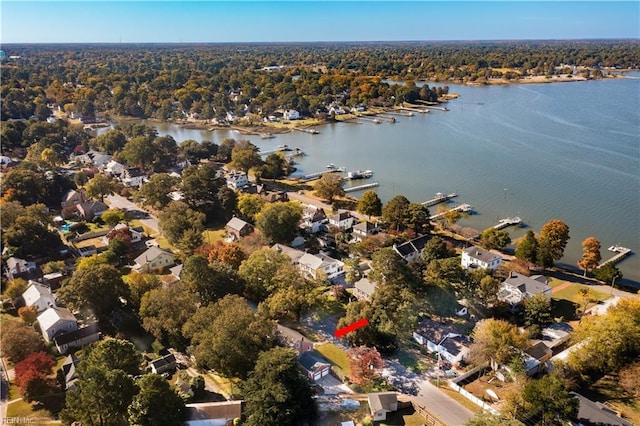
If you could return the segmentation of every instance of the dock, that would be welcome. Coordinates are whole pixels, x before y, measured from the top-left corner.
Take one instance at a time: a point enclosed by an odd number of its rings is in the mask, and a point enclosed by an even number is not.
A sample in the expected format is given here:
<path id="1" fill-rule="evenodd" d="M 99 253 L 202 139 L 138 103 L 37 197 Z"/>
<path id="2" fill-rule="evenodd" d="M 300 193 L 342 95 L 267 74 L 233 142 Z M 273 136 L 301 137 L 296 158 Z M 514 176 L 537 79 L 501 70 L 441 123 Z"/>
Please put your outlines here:
<path id="1" fill-rule="evenodd" d="M 390 111 L 386 111 L 380 114 L 392 115 L 406 117 L 412 117 L 414 116 L 413 112 L 409 112 L 397 111 L 394 110 Z"/>
<path id="2" fill-rule="evenodd" d="M 473 211 L 473 207 L 471 205 L 467 204 L 462 204 L 453 208 L 441 213 L 434 215 L 430 216 L 429 220 L 436 220 L 440 218 L 445 216 L 448 213 L 452 211 L 465 212 L 471 212 Z"/>
<path id="3" fill-rule="evenodd" d="M 442 111 L 449 111 L 449 109 L 445 107 L 441 107 L 435 106 L 429 104 L 427 105 L 423 105 L 424 108 Z M 423 104 L 427 104 L 427 101 L 418 100 L 415 102 L 419 102 Z"/>
<path id="4" fill-rule="evenodd" d="M 379 186 L 379 182 L 373 182 L 375 183 L 370 183 L 356 186 L 343 189 L 346 194 L 347 193 L 353 192 L 357 191 L 371 188 Z"/>
<path id="5" fill-rule="evenodd" d="M 307 181 L 317 179 L 321 177 L 322 175 L 330 173 L 341 173 L 345 171 L 345 167 L 341 167 L 339 168 L 330 169 L 323 171 L 309 174 L 305 175 L 301 178 L 303 181 Z"/>
<path id="6" fill-rule="evenodd" d="M 608 248 L 609 251 L 616 253 L 614 256 L 603 262 L 596 267 L 596 269 L 604 266 L 607 264 L 614 264 L 619 262 L 633 252 L 628 248 L 623 247 L 621 246 L 615 245 Z"/>
<path id="7" fill-rule="evenodd" d="M 398 109 L 405 111 L 409 111 L 421 113 L 428 113 L 429 111 L 430 110 L 425 108 L 425 109 L 406 107 L 402 106 Z"/>
<path id="8" fill-rule="evenodd" d="M 493 226 L 493 229 L 500 230 L 507 227 L 511 226 L 520 225 L 522 224 L 522 221 L 520 217 L 516 216 L 517 217 L 509 217 L 502 219 L 499 220 L 497 225 Z"/>
<path id="9" fill-rule="evenodd" d="M 441 193 L 436 193 L 434 198 L 431 199 L 422 203 L 421 204 L 426 207 L 430 207 L 449 200 L 458 196 L 458 194 L 456 193 L 445 194 Z"/>
<path id="10" fill-rule="evenodd" d="M 310 134 L 319 134 L 319 131 L 314 129 L 306 128 L 303 129 L 294 127 L 291 129 L 294 130 Z"/>

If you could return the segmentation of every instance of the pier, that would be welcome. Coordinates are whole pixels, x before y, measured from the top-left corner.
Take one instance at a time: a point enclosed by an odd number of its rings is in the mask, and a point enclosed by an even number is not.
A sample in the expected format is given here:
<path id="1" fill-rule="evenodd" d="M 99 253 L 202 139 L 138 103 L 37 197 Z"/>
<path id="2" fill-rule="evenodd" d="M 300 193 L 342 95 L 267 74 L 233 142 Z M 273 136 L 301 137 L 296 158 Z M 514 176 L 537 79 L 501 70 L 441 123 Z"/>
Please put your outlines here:
<path id="1" fill-rule="evenodd" d="M 319 134 L 319 131 L 315 130 L 316 129 L 304 128 L 304 129 L 293 127 L 292 130 L 294 130 L 306 133 L 313 134 Z"/>
<path id="2" fill-rule="evenodd" d="M 602 267 L 607 264 L 614 264 L 619 262 L 633 252 L 628 248 L 623 247 L 615 245 L 608 248 L 609 251 L 616 253 L 614 256 L 598 265 L 595 269 Z"/>
<path id="3" fill-rule="evenodd" d="M 423 104 L 427 104 L 428 105 L 423 105 L 424 108 L 442 111 L 449 111 L 449 109 L 445 107 L 442 107 L 434 106 L 428 103 L 427 101 L 418 100 L 415 102 L 419 102 Z"/>
<path id="4" fill-rule="evenodd" d="M 396 121 L 394 117 L 386 117 L 379 115 L 376 116 L 358 115 L 357 118 L 358 119 L 364 120 L 372 122 L 376 124 L 380 124 L 382 120 L 391 123 L 395 123 L 395 120 Z"/>
<path id="5" fill-rule="evenodd" d="M 458 194 L 456 193 L 445 194 L 441 193 L 436 193 L 434 198 L 431 199 L 422 203 L 421 204 L 426 207 L 430 207 L 449 200 L 453 198 L 457 197 Z"/>
<path id="6" fill-rule="evenodd" d="M 346 188 L 344 190 L 345 193 L 348 193 L 357 191 L 371 188 L 379 186 L 379 182 L 373 182 L 375 183 L 370 183 L 352 187 Z"/>
<path id="7" fill-rule="evenodd" d="M 473 211 L 473 207 L 471 205 L 467 204 L 462 204 L 453 208 L 441 213 L 434 215 L 430 216 L 429 220 L 436 220 L 440 218 L 445 216 L 448 213 L 452 211 L 465 212 L 471 212 Z"/>
<path id="8" fill-rule="evenodd" d="M 319 172 L 309 174 L 305 175 L 301 178 L 303 181 L 307 181 L 317 179 L 321 177 L 322 175 L 330 173 L 336 173 L 340 172 L 341 173 L 345 171 L 345 167 L 341 167 L 339 168 L 335 168 Z"/>
<path id="9" fill-rule="evenodd" d="M 414 116 L 413 112 L 407 112 L 391 110 L 392 111 L 386 111 L 380 114 L 392 115 L 406 117 L 410 117 Z"/>
<path id="10" fill-rule="evenodd" d="M 429 113 L 429 109 L 422 109 L 413 107 L 413 108 L 401 106 L 401 107 L 398 108 L 404 111 L 409 111 L 421 113 Z"/>
<path id="11" fill-rule="evenodd" d="M 497 225 L 493 226 L 493 229 L 500 230 L 507 227 L 516 225 L 520 225 L 523 223 L 522 222 L 521 218 L 516 216 L 517 217 L 510 217 L 502 219 L 499 220 Z"/>

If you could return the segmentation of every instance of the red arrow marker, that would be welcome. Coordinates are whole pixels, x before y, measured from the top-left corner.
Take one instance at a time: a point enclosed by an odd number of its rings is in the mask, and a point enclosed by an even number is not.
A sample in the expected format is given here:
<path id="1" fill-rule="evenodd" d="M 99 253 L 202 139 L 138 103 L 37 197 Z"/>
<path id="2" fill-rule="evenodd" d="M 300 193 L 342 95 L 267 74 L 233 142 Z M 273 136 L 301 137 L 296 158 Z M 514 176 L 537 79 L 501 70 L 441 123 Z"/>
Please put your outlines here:
<path id="1" fill-rule="evenodd" d="M 336 329 L 334 335 L 339 338 L 340 337 L 346 334 L 364 326 L 368 325 L 369 321 L 365 318 L 364 318 L 352 324 L 339 329 Z"/>

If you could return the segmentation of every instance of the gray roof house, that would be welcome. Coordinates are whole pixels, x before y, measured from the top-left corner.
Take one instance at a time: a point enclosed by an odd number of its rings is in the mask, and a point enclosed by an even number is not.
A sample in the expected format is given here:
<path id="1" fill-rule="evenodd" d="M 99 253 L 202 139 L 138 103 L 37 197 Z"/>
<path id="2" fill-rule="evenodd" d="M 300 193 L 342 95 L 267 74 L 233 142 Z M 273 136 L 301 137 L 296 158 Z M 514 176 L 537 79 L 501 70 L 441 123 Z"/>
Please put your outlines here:
<path id="1" fill-rule="evenodd" d="M 414 260 L 421 256 L 422 253 L 427 242 L 430 240 L 431 236 L 429 235 L 423 235 L 409 241 L 399 245 L 393 245 L 394 250 L 407 262 Z"/>
<path id="2" fill-rule="evenodd" d="M 68 355 L 65 360 L 61 368 L 62 372 L 64 376 L 65 384 L 65 390 L 71 390 L 75 389 L 75 386 L 78 379 L 77 371 L 78 359 L 75 355 Z"/>
<path id="3" fill-rule="evenodd" d="M 502 257 L 499 255 L 479 247 L 474 246 L 466 248 L 462 251 L 461 262 L 461 266 L 466 269 L 480 268 L 494 270 L 498 268 L 502 263 Z"/>
<path id="4" fill-rule="evenodd" d="M 77 209 L 79 214 L 84 220 L 89 221 L 107 211 L 110 208 L 102 202 L 98 201 L 88 201 L 77 205 Z"/>
<path id="5" fill-rule="evenodd" d="M 437 322 L 429 318 L 424 318 L 413 333 L 413 337 L 419 344 L 424 345 L 432 352 L 439 353 L 442 357 L 450 362 L 455 363 L 461 361 L 468 352 L 472 341 L 467 337 L 462 335 L 456 327 L 450 323 Z"/>
<path id="6" fill-rule="evenodd" d="M 331 366 L 329 362 L 325 360 L 322 356 L 314 351 L 305 351 L 299 356 L 298 361 L 301 367 L 303 374 L 309 379 L 313 381 L 317 381 L 328 375 L 330 372 Z"/>
<path id="7" fill-rule="evenodd" d="M 397 394 L 393 392 L 381 392 L 377 393 L 371 393 L 367 395 L 370 410 L 374 421 L 382 421 L 386 420 L 387 413 L 397 411 L 398 407 Z"/>
<path id="8" fill-rule="evenodd" d="M 498 299 L 509 304 L 513 307 L 521 303 L 526 299 L 536 294 L 542 294 L 549 298 L 551 297 L 551 287 L 547 285 L 547 279 L 541 275 L 534 275 L 530 277 L 512 271 L 507 279 L 504 280 L 498 292 Z"/>
<path id="9" fill-rule="evenodd" d="M 575 392 L 570 392 L 570 395 L 577 399 L 579 403 L 577 418 L 572 423 L 573 425 L 580 426 L 605 426 L 632 426 L 632 423 L 618 416 L 616 412 L 600 403 L 592 401 L 585 397 Z"/>
<path id="10" fill-rule="evenodd" d="M 100 338 L 100 332 L 97 324 L 93 323 L 84 327 L 58 335 L 53 338 L 53 341 L 57 349 L 60 354 L 65 354 L 74 349 L 79 349 L 84 346 L 99 340 Z"/>
<path id="11" fill-rule="evenodd" d="M 355 283 L 354 288 L 353 295 L 360 301 L 365 301 L 370 300 L 374 293 L 376 289 L 377 285 L 375 282 L 370 281 L 367 277 L 364 277 Z"/>
<path id="12" fill-rule="evenodd" d="M 379 232 L 379 228 L 374 224 L 365 220 L 364 222 L 360 222 L 354 225 L 352 230 L 353 240 L 356 242 L 361 241 L 365 238 L 369 236 L 373 235 Z"/>
<path id="13" fill-rule="evenodd" d="M 56 305 L 54 296 L 48 286 L 34 281 L 30 281 L 30 285 L 22 295 L 23 298 L 27 307 L 34 306 L 36 307 L 38 314 L 50 307 L 55 307 Z"/>
<path id="14" fill-rule="evenodd" d="M 169 354 L 154 360 L 149 363 L 149 365 L 153 373 L 160 374 L 164 373 L 166 371 L 172 370 L 176 368 L 176 358 L 174 354 Z"/>
<path id="15" fill-rule="evenodd" d="M 175 257 L 172 253 L 157 247 L 150 247 L 133 261 L 136 263 L 132 269 L 138 272 L 149 272 L 162 270 L 163 268 L 172 266 L 175 262 Z"/>
<path id="16" fill-rule="evenodd" d="M 253 232 L 254 227 L 249 223 L 237 217 L 233 217 L 233 218 L 229 220 L 225 226 L 227 233 L 231 235 L 238 240 L 247 235 Z"/>
<path id="17" fill-rule="evenodd" d="M 38 269 L 35 262 L 28 261 L 20 258 L 14 257 L 9 257 L 4 264 L 4 268 L 5 276 L 10 280 L 21 277 L 23 278 L 27 278 Z"/>

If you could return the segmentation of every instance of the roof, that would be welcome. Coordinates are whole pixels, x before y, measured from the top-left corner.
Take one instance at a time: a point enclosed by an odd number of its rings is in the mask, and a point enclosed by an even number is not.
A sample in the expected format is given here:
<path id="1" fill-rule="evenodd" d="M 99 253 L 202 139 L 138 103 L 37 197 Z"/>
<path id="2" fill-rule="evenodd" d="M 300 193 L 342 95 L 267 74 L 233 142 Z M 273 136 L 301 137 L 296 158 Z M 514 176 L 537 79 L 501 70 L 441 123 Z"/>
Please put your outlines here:
<path id="1" fill-rule="evenodd" d="M 93 323 L 82 328 L 59 335 L 53 339 L 54 343 L 58 346 L 64 345 L 74 341 L 88 337 L 99 333 L 99 329 L 97 324 Z"/>
<path id="2" fill-rule="evenodd" d="M 319 369 L 325 366 L 329 366 L 330 368 L 330 363 L 321 356 L 313 351 L 305 351 L 298 359 L 298 361 L 302 367 L 306 370 L 311 372 Z"/>
<path id="3" fill-rule="evenodd" d="M 224 419 L 231 419 L 242 416 L 242 408 L 244 401 L 225 401 L 223 402 L 191 403 L 185 405 L 186 409 L 186 419 L 190 421 L 195 420 Z"/>
<path id="4" fill-rule="evenodd" d="M 621 426 L 632 426 L 633 424 L 617 416 L 616 412 L 603 405 L 602 403 L 592 401 L 585 397 L 574 392 L 570 392 L 570 395 L 579 400 L 579 405 L 577 417 L 581 425 L 598 425 Z"/>
<path id="5" fill-rule="evenodd" d="M 72 189 L 73 190 L 69 190 L 63 197 L 63 201 L 68 201 L 72 199 L 77 196 L 81 196 L 82 195 L 81 193 L 77 191 Z"/>
<path id="6" fill-rule="evenodd" d="M 139 265 L 143 265 L 151 262 L 163 254 L 169 255 L 173 257 L 173 254 L 169 252 L 158 247 L 151 247 L 148 249 L 135 259 L 135 263 Z"/>
<path id="7" fill-rule="evenodd" d="M 175 266 L 169 269 L 169 270 L 173 276 L 174 275 L 176 278 L 180 279 L 183 267 L 183 264 L 179 264 Z"/>
<path id="8" fill-rule="evenodd" d="M 298 263 L 304 266 L 306 266 L 313 270 L 317 270 L 328 264 L 339 263 L 340 261 L 336 259 L 330 257 L 321 253 L 314 255 L 309 253 L 305 253 L 298 259 Z"/>
<path id="9" fill-rule="evenodd" d="M 376 282 L 371 282 L 368 278 L 364 277 L 355 283 L 355 288 L 370 296 L 373 295 L 374 292 L 377 286 Z"/>
<path id="10" fill-rule="evenodd" d="M 169 365 L 176 362 L 176 358 L 173 354 L 169 354 L 154 360 L 152 360 L 149 365 L 155 367 L 156 370 L 164 366 Z"/>
<path id="11" fill-rule="evenodd" d="M 555 346 L 555 342 L 559 340 L 563 341 L 567 339 L 573 331 L 573 327 L 569 324 L 565 322 L 560 322 L 551 324 L 544 328 L 543 328 L 541 332 L 542 336 L 541 340 L 551 347 Z"/>
<path id="12" fill-rule="evenodd" d="M 140 170 L 141 169 L 136 167 L 134 168 L 130 168 L 125 170 L 125 172 L 129 178 L 132 178 L 144 176 L 146 175 Z"/>
<path id="13" fill-rule="evenodd" d="M 292 263 L 295 263 L 306 253 L 302 251 L 285 245 L 278 244 L 274 244 L 271 249 L 286 255 L 291 259 Z"/>
<path id="14" fill-rule="evenodd" d="M 472 246 L 463 250 L 468 256 L 476 259 L 483 262 L 488 263 L 496 258 L 500 258 L 502 257 L 482 248 L 474 246 Z"/>
<path id="15" fill-rule="evenodd" d="M 237 231 L 243 230 L 242 229 L 246 226 L 250 226 L 252 225 L 248 223 L 243 220 L 236 217 L 234 217 L 228 222 L 227 222 L 226 226 Z"/>
<path id="16" fill-rule="evenodd" d="M 49 297 L 53 300 L 53 296 L 49 287 L 37 282 L 32 281 L 30 286 L 26 289 L 22 295 L 24 299 L 27 306 L 31 306 L 38 300 L 42 297 Z"/>
<path id="17" fill-rule="evenodd" d="M 338 222 L 349 219 L 353 217 L 348 211 L 344 211 L 346 212 L 340 212 L 330 217 L 330 220 L 336 222 Z"/>
<path id="18" fill-rule="evenodd" d="M 439 345 L 452 355 L 457 356 L 465 348 L 469 346 L 469 339 L 461 334 L 459 330 L 451 323 L 447 323 L 437 322 L 429 318 L 423 319 L 414 332 L 436 345 Z"/>
<path id="19" fill-rule="evenodd" d="M 550 357 L 552 354 L 552 352 L 544 342 L 540 341 L 528 348 L 525 352 L 532 357 L 538 360 L 541 360 L 546 357 Z"/>
<path id="20" fill-rule="evenodd" d="M 57 322 L 61 320 L 67 321 L 71 321 L 76 322 L 76 318 L 67 308 L 57 307 L 50 307 L 43 311 L 37 318 L 38 322 L 42 330 L 47 330 L 53 326 Z"/>
<path id="21" fill-rule="evenodd" d="M 375 225 L 367 221 L 363 222 L 361 222 L 353 226 L 354 233 L 355 231 L 359 231 L 363 233 L 368 234 L 376 230 L 377 228 Z"/>
<path id="22" fill-rule="evenodd" d="M 370 408 L 371 408 L 372 412 L 376 412 L 382 410 L 389 411 L 393 411 L 391 407 L 392 404 L 397 404 L 397 394 L 393 392 L 381 392 L 379 393 L 371 393 L 367 395 Z"/>
<path id="23" fill-rule="evenodd" d="M 414 239 L 399 245 L 394 246 L 397 251 L 404 257 L 414 252 L 422 252 L 426 243 L 430 240 L 431 236 L 429 235 L 423 235 Z"/>
<path id="24" fill-rule="evenodd" d="M 524 294 L 535 294 L 542 293 L 549 290 L 550 288 L 546 283 L 546 278 L 540 275 L 535 275 L 530 277 L 511 271 L 509 277 L 503 281 L 503 285 L 507 286 Z"/>
<path id="25" fill-rule="evenodd" d="M 6 264 L 9 269 L 14 269 L 19 265 L 21 270 L 22 269 L 27 269 L 28 265 L 27 261 L 23 259 L 15 257 L 9 257 L 11 258 L 7 259 Z"/>
<path id="26" fill-rule="evenodd" d="M 79 203 L 78 208 L 83 210 L 85 212 L 91 211 L 95 212 L 106 211 L 110 208 L 104 203 L 99 201 L 87 201 L 89 202 Z"/>
<path id="27" fill-rule="evenodd" d="M 78 359 L 74 355 L 70 355 L 66 357 L 64 362 L 61 368 L 65 378 L 66 387 L 68 388 L 77 380 L 78 376 L 77 377 L 76 367 L 78 363 Z"/>

